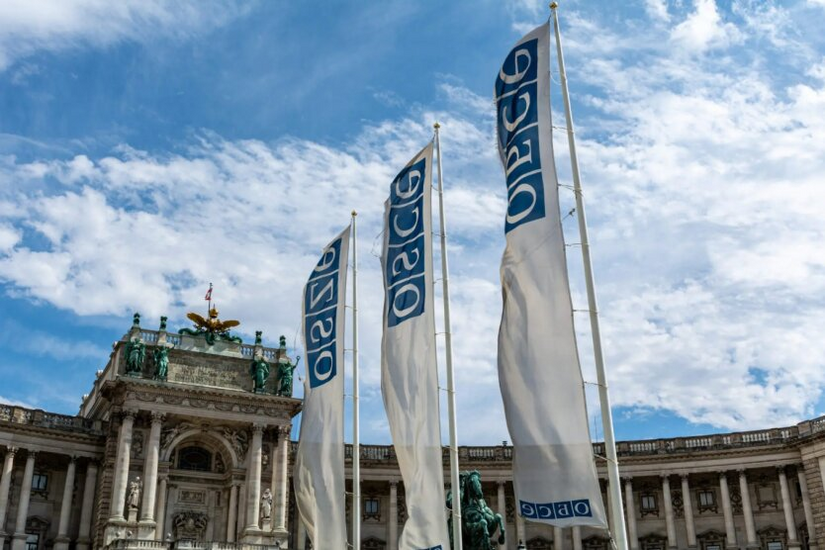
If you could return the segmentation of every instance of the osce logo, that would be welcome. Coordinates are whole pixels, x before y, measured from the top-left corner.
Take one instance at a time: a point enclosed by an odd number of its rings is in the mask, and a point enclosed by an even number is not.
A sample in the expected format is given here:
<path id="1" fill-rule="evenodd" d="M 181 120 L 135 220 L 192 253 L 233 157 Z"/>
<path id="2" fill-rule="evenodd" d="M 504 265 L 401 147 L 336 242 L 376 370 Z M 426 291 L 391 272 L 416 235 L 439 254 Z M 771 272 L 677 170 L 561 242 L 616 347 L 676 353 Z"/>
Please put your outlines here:
<path id="1" fill-rule="evenodd" d="M 563 519 L 577 517 L 592 517 L 592 510 L 590 504 L 589 499 L 583 499 L 579 500 L 562 501 L 550 503 L 529 503 L 520 499 L 520 515 L 525 518 L 530 519 Z"/>
<path id="2" fill-rule="evenodd" d="M 407 167 L 394 179 L 391 188 L 387 217 L 388 245 L 384 269 L 387 292 L 386 302 L 388 327 L 392 327 L 424 313 L 426 288 L 425 279 L 425 217 L 424 206 L 427 167 L 425 158 Z"/>
<path id="3" fill-rule="evenodd" d="M 327 247 L 318 263 L 314 269 L 306 286 L 304 301 L 304 325 L 309 379 L 311 388 L 319 387 L 333 379 L 337 373 L 337 333 L 338 289 L 340 264 L 341 239 L 337 239 Z"/>
<path id="4" fill-rule="evenodd" d="M 544 188 L 541 169 L 538 112 L 538 39 L 533 39 L 518 45 L 508 54 L 497 78 L 495 87 L 497 114 L 497 129 L 499 150 L 505 170 L 508 202 L 505 227 L 505 234 L 520 225 L 545 217 Z"/>

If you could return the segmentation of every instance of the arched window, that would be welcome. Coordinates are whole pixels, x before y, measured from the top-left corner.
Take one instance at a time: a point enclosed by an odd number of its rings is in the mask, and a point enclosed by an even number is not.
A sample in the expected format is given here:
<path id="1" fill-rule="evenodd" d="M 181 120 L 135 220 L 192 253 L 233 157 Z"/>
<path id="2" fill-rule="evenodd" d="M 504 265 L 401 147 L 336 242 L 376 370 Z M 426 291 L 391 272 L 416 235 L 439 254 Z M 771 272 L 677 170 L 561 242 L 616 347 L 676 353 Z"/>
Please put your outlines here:
<path id="1" fill-rule="evenodd" d="M 201 447 L 192 446 L 183 448 L 178 451 L 178 462 L 177 467 L 182 470 L 201 471 L 208 472 L 212 470 L 212 453 Z"/>

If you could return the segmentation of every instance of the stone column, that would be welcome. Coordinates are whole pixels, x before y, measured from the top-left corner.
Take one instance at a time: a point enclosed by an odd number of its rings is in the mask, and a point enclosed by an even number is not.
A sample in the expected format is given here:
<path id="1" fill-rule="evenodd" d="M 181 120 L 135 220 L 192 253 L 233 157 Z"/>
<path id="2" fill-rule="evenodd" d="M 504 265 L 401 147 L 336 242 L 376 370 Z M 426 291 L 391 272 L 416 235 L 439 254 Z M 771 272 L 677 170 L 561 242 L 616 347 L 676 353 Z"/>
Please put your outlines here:
<path id="1" fill-rule="evenodd" d="M 581 527 L 579 526 L 573 526 L 572 528 L 573 550 L 582 550 L 582 546 Z"/>
<path id="2" fill-rule="evenodd" d="M 667 475 L 662 475 L 662 484 L 666 523 L 666 529 L 668 541 L 668 548 L 676 549 L 677 546 L 672 499 L 670 487 L 669 476 Z"/>
<path id="3" fill-rule="evenodd" d="M 156 524 L 155 520 L 158 467 L 161 430 L 165 417 L 164 413 L 153 411 L 151 415 L 151 427 L 145 456 L 143 477 L 144 489 L 142 497 L 140 520 L 140 538 L 154 540 Z"/>
<path id="4" fill-rule="evenodd" d="M 249 467 L 247 473 L 247 499 L 246 530 L 254 532 L 259 531 L 259 522 L 261 490 L 262 448 L 262 439 L 263 425 L 258 424 L 254 424 L 252 440 L 250 447 L 250 456 Z"/>
<path id="5" fill-rule="evenodd" d="M 681 483 L 684 515 L 686 524 L 687 539 L 689 548 L 695 548 L 697 544 L 693 511 L 691 493 L 689 483 L 688 474 L 683 474 L 681 477 Z"/>
<path id="6" fill-rule="evenodd" d="M 757 539 L 756 534 L 748 484 L 745 470 L 739 470 L 739 479 L 744 519 L 745 520 L 747 548 L 759 548 L 759 543 Z"/>
<path id="7" fill-rule="evenodd" d="M 76 469 L 76 456 L 71 456 L 68 464 L 61 505 L 58 527 L 58 533 L 55 541 L 54 550 L 68 550 L 70 540 L 68 536 L 69 519 L 70 521 L 72 499 Z"/>
<path id="8" fill-rule="evenodd" d="M 783 510 L 788 536 L 788 546 L 789 550 L 799 549 L 800 545 L 799 541 L 793 513 L 792 502 L 788 485 L 786 473 L 784 467 L 778 467 L 777 471 L 779 478 L 783 506 Z"/>
<path id="9" fill-rule="evenodd" d="M 287 426 L 278 427 L 278 441 L 276 453 L 276 459 L 273 464 L 273 482 L 275 493 L 275 513 L 274 530 L 286 533 L 287 529 L 286 518 L 287 520 L 288 494 L 288 481 L 289 439 L 291 427 Z"/>
<path id="10" fill-rule="evenodd" d="M 505 481 L 497 481 L 497 508 L 496 512 L 502 515 L 502 518 L 506 519 L 506 508 L 505 485 Z"/>
<path id="11" fill-rule="evenodd" d="M 398 530 L 397 495 L 397 481 L 390 481 L 389 486 L 390 490 L 389 499 L 388 546 L 388 550 L 398 550 Z M 360 513 L 360 511 L 355 511 L 356 513 Z"/>
<path id="12" fill-rule="evenodd" d="M 155 519 L 156 523 L 155 532 L 155 540 L 161 541 L 165 540 L 164 534 L 167 496 L 167 486 L 168 480 L 166 476 L 160 478 L 158 484 L 155 511 Z"/>
<path id="13" fill-rule="evenodd" d="M 27 536 L 25 532 L 26 521 L 28 516 L 28 512 L 35 459 L 37 453 L 29 450 L 26 462 L 22 482 L 14 534 L 11 546 L 11 550 L 24 550 L 26 545 L 26 540 Z"/>
<path id="14" fill-rule="evenodd" d="M 129 472 L 133 424 L 137 411 L 132 410 L 128 410 L 123 412 L 123 418 L 119 434 L 112 493 L 112 497 L 110 521 L 117 521 L 121 522 L 125 521 L 124 513 L 127 485 Z"/>
<path id="15" fill-rule="evenodd" d="M 553 550 L 563 550 L 564 545 L 563 542 L 563 529 L 558 526 L 553 526 Z"/>
<path id="16" fill-rule="evenodd" d="M 228 509 L 227 527 L 226 542 L 235 542 L 237 527 L 236 525 L 237 521 L 238 495 L 238 486 L 234 481 L 230 488 L 230 493 Z"/>
<path id="17" fill-rule="evenodd" d="M 726 474 L 724 471 L 719 473 L 720 496 L 722 503 L 724 517 L 726 536 L 726 548 L 734 548 L 737 544 L 729 489 Z"/>
<path id="18" fill-rule="evenodd" d="M 83 493 L 77 543 L 76 550 L 89 550 L 91 543 L 90 535 L 92 524 L 92 512 L 94 507 L 95 497 L 95 493 L 98 471 L 98 467 L 97 463 L 93 461 L 89 461 L 87 468 Z"/>
<path id="19" fill-rule="evenodd" d="M 817 550 L 818 546 L 816 542 L 816 533 L 814 525 L 813 513 L 810 496 L 808 489 L 806 475 L 801 464 L 797 466 L 798 478 L 802 495 L 804 512 L 808 531 L 809 547 L 810 550 Z"/>
<path id="20" fill-rule="evenodd" d="M 7 533 L 3 530 L 6 523 L 6 515 L 8 507 L 10 484 L 13 468 L 14 457 L 17 451 L 17 447 L 8 446 L 6 452 L 2 471 L 0 474 L 0 548 L 2 548 L 6 538 Z"/>
<path id="21" fill-rule="evenodd" d="M 630 550 L 638 550 L 638 539 L 636 518 L 635 503 L 633 491 L 632 478 L 625 478 L 625 501 L 627 521 L 628 543 Z"/>

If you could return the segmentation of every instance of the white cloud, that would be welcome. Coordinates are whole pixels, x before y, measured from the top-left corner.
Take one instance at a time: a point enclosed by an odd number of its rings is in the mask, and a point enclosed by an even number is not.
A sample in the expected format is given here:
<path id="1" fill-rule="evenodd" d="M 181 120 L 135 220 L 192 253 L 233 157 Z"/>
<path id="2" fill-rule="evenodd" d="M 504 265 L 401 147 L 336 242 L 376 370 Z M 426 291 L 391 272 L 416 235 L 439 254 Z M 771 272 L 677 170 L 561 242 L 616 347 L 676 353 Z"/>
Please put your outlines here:
<path id="1" fill-rule="evenodd" d="M 700 1 L 686 21 L 656 26 L 643 40 L 626 39 L 633 34 L 580 12 L 570 14 L 566 33 L 583 172 L 613 403 L 641 411 L 658 409 L 730 430 L 790 423 L 811 414 L 825 386 L 821 327 L 825 325 L 825 218 L 825 192 L 820 179 L 825 167 L 825 90 L 821 56 L 808 60 L 808 48 L 793 48 L 787 74 L 780 80 L 757 49 L 741 46 L 765 29 L 725 22 L 713 3 Z M 300 290 L 321 246 L 359 209 L 361 342 L 366 441 L 388 440 L 377 388 L 382 296 L 376 245 L 386 188 L 393 175 L 432 136 L 432 121 L 442 122 L 453 303 L 454 337 L 462 443 L 488 443 L 508 438 L 500 414 L 487 415 L 502 408 L 496 380 L 495 350 L 500 308 L 498 269 L 503 243 L 504 192 L 487 99 L 452 82 L 438 88 L 450 109 L 436 112 L 411 106 L 408 116 L 365 126 L 345 147 L 289 138 L 272 143 L 250 140 L 230 141 L 206 132 L 178 147 L 179 154 L 149 152 L 123 146 L 104 157 L 70 155 L 59 161 L 46 154 L 31 162 L 0 158 L 0 212 L 8 212 L 6 246 L 0 248 L 0 277 L 15 291 L 84 314 L 143 312 L 145 321 L 164 313 L 180 320 L 188 307 L 200 304 L 206 282 L 214 281 L 219 306 L 227 317 L 239 317 L 247 334 L 262 328 L 270 342 L 283 332 L 291 344 L 297 325 Z M 576 308 L 584 307 L 578 249 L 569 258 Z M 693 52 L 717 47 L 719 56 L 683 56 L 681 50 L 659 48 L 671 34 Z M 586 376 L 593 379 L 585 321 L 578 319 Z M 561 178 L 568 178 L 564 136 L 555 135 Z M 578 241 L 574 221 L 565 221 L 568 243 Z"/>
<path id="2" fill-rule="evenodd" d="M 0 3 L 0 70 L 4 70 L 17 60 L 28 56 L 37 51 L 56 51 L 81 47 L 105 47 L 123 41 L 146 42 L 161 36 L 185 38 L 195 33 L 215 26 L 233 16 L 239 9 L 224 0 L 166 2 L 159 0 L 124 0 L 117 2 L 102 0 L 42 0 L 35 2 L 23 0 L 7 0 Z"/>
<path id="3" fill-rule="evenodd" d="M 668 22 L 670 18 L 665 0 L 645 0 L 645 10 L 649 17 L 652 19 L 664 22 Z"/>
<path id="4" fill-rule="evenodd" d="M 723 22 L 716 5 L 715 0 L 694 0 L 695 11 L 673 29 L 671 37 L 675 44 L 693 51 L 702 51 L 716 47 L 723 47 L 739 39 L 740 32 L 733 24 Z"/>

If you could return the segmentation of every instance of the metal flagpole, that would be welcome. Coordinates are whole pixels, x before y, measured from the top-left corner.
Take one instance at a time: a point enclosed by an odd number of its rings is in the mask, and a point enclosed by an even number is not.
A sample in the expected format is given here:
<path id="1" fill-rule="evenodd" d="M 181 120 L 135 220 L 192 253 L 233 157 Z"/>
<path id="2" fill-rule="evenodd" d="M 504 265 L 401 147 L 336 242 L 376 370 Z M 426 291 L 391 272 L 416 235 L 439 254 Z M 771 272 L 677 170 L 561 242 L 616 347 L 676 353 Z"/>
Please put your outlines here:
<path id="1" fill-rule="evenodd" d="M 360 468 L 359 401 L 358 352 L 358 321 L 357 298 L 357 242 L 356 221 L 357 213 L 354 209 L 351 214 L 352 241 L 352 346 L 353 396 L 353 434 L 352 457 L 352 483 L 353 489 L 352 500 L 352 545 L 355 550 L 359 550 L 361 546 L 361 512 Z"/>
<path id="2" fill-rule="evenodd" d="M 576 151 L 572 115 L 562 49 L 558 14 L 556 1 L 549 4 L 553 14 L 557 53 L 564 104 L 572 173 L 587 293 L 591 328 L 604 434 L 610 497 L 610 514 L 614 530 L 612 534 L 618 550 L 627 550 L 628 546 L 625 531 L 625 520 L 622 505 L 621 489 L 614 435 L 613 424 L 602 350 L 597 304 L 588 239 L 585 211 Z"/>
<path id="3" fill-rule="evenodd" d="M 437 121 L 434 125 L 437 157 L 438 194 L 439 204 L 440 234 L 443 295 L 447 381 L 448 411 L 448 416 L 450 435 L 450 454 L 451 484 L 453 499 L 452 517 L 453 527 L 453 550 L 464 550 L 461 538 L 461 519 L 459 477 L 459 469 L 457 437 L 454 376 L 452 360 L 452 353 L 448 264 L 446 241 L 446 226 L 443 202 L 443 187 L 441 153 L 439 131 L 440 125 Z"/>

